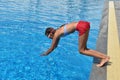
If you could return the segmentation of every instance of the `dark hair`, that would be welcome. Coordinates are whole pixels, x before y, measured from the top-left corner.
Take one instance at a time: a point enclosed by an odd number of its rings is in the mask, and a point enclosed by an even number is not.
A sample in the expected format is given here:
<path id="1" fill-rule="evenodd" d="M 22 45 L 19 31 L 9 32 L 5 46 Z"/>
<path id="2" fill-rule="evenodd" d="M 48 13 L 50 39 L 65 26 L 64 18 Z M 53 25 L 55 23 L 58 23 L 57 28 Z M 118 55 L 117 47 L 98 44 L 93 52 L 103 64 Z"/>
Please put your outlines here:
<path id="1" fill-rule="evenodd" d="M 52 27 L 48 27 L 49 28 L 46 28 L 45 34 L 47 37 L 53 28 Z"/>

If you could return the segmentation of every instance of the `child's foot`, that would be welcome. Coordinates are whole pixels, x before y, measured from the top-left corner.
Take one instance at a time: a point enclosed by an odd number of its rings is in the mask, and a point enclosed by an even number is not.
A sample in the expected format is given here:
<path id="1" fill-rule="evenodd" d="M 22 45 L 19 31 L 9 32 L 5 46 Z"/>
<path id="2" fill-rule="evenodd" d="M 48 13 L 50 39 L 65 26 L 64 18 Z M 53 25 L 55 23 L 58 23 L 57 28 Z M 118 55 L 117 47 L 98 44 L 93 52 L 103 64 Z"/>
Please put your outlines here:
<path id="1" fill-rule="evenodd" d="M 108 55 L 106 58 L 101 60 L 100 64 L 95 65 L 98 67 L 102 67 L 105 63 L 109 61 L 110 57 Z"/>

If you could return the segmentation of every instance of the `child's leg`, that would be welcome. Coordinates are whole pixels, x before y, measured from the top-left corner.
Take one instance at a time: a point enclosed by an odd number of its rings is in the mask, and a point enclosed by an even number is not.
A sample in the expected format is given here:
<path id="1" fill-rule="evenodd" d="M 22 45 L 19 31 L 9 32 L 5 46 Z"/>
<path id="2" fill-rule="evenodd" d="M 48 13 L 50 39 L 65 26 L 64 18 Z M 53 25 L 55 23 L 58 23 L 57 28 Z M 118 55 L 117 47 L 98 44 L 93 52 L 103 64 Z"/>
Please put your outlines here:
<path id="1" fill-rule="evenodd" d="M 79 49 L 80 53 L 81 53 L 85 55 L 96 57 L 96 58 L 100 58 L 101 60 L 100 64 L 96 65 L 99 67 L 103 66 L 107 61 L 108 63 L 109 57 L 100 52 L 93 50 L 87 49 L 87 46 L 86 46 L 89 33 L 89 31 L 90 30 L 86 31 L 86 33 L 82 34 L 84 35 L 79 36 Z"/>

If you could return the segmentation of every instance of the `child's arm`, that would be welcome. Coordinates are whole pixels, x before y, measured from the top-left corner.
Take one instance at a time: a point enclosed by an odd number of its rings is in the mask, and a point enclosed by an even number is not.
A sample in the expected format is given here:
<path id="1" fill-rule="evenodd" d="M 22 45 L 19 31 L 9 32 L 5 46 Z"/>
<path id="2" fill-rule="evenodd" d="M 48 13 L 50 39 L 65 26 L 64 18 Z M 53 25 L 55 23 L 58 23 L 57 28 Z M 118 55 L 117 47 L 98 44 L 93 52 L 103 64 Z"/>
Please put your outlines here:
<path id="1" fill-rule="evenodd" d="M 40 55 L 42 56 L 46 56 L 52 52 L 57 46 L 59 42 L 60 37 L 59 39 L 59 37 L 55 35 L 53 38 L 53 39 L 51 47 L 44 53 Z"/>

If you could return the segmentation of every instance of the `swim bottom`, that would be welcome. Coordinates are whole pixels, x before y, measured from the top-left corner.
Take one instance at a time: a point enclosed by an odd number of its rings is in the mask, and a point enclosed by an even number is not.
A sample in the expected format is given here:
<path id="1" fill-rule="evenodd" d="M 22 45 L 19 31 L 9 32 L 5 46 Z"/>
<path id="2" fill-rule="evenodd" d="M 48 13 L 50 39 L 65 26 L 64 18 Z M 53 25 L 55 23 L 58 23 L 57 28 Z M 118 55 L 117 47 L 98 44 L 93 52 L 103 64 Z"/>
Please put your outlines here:
<path id="1" fill-rule="evenodd" d="M 79 21 L 76 27 L 76 29 L 79 33 L 79 36 L 83 35 L 86 31 L 90 29 L 90 23 L 86 21 Z"/>

